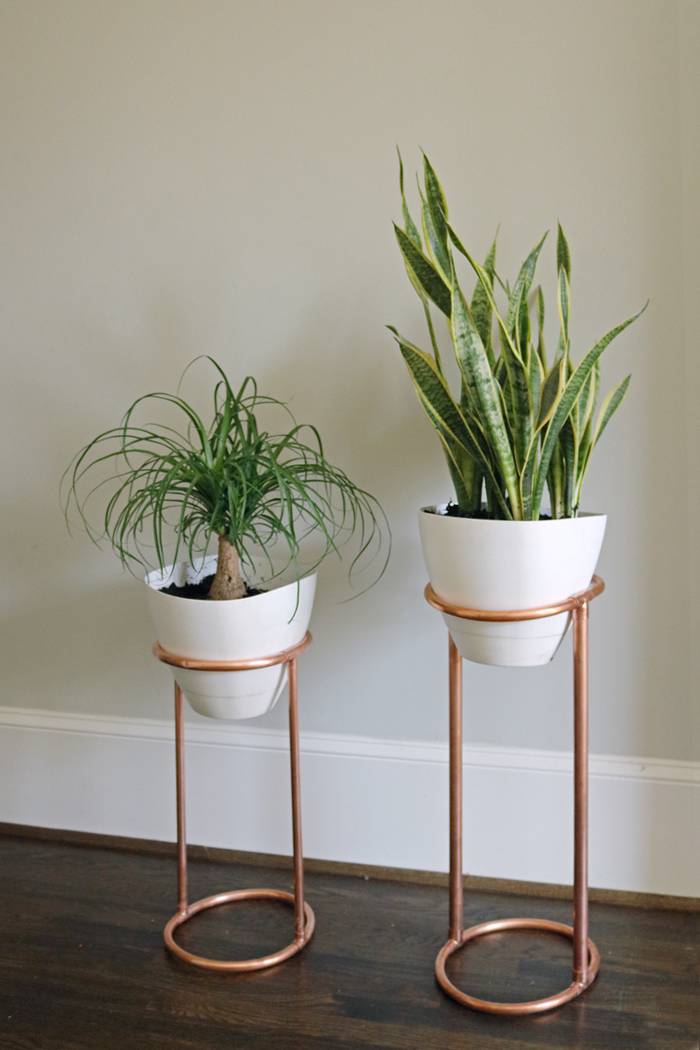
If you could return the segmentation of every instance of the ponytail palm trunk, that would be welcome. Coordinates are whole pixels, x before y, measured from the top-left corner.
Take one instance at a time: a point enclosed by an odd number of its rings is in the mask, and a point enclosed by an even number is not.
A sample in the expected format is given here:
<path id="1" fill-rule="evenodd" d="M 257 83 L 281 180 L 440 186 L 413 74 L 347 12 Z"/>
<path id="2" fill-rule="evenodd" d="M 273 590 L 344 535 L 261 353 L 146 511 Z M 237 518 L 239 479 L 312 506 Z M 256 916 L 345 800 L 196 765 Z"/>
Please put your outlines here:
<path id="1" fill-rule="evenodd" d="M 235 548 L 224 534 L 220 534 L 218 540 L 218 551 L 216 572 L 209 591 L 208 597 L 213 600 L 225 600 L 238 599 L 244 597 L 247 591 L 241 572 L 240 558 Z"/>

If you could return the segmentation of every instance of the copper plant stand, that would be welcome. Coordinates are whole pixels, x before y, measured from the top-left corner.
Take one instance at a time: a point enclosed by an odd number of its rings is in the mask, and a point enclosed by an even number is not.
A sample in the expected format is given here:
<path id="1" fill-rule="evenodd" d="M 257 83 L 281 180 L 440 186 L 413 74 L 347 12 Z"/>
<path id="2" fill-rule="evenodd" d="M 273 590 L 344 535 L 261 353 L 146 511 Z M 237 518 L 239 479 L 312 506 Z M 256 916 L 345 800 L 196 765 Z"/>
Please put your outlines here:
<path id="1" fill-rule="evenodd" d="M 185 962 L 203 969 L 231 973 L 261 970 L 279 964 L 301 951 L 310 940 L 315 929 L 315 915 L 304 899 L 304 882 L 301 825 L 300 773 L 297 688 L 297 656 L 310 645 L 312 636 L 308 633 L 297 646 L 269 657 L 230 662 L 196 660 L 172 654 L 156 644 L 153 651 L 158 659 L 171 666 L 197 670 L 222 671 L 240 671 L 260 669 L 286 663 L 288 672 L 294 893 L 271 889 L 246 889 L 220 893 L 188 904 L 187 885 L 187 852 L 185 818 L 185 796 L 183 692 L 179 685 L 175 684 L 176 805 L 177 811 L 178 889 L 178 909 L 163 929 L 164 942 L 169 951 Z M 205 910 L 236 901 L 261 899 L 285 902 L 294 906 L 294 940 L 282 949 L 267 955 L 245 960 L 225 961 L 198 956 L 182 948 L 174 939 L 175 931 L 192 917 Z"/>
<path id="2" fill-rule="evenodd" d="M 449 639 L 450 755 L 450 901 L 449 938 L 438 953 L 435 963 L 436 980 L 444 992 L 462 1005 L 487 1013 L 514 1016 L 542 1013 L 560 1006 L 581 995 L 594 982 L 600 967 L 600 953 L 588 934 L 588 604 L 604 590 L 603 580 L 595 575 L 587 589 L 557 604 L 526 610 L 494 611 L 456 607 L 440 599 L 429 584 L 425 590 L 425 598 L 431 606 L 444 613 L 463 619 L 492 622 L 514 622 L 540 619 L 570 611 L 573 621 L 574 706 L 574 888 L 573 926 L 548 920 L 520 918 L 486 921 L 465 930 L 463 926 L 462 804 L 463 798 L 462 743 L 462 659 L 451 635 Z M 544 998 L 525 1002 L 504 1003 L 476 998 L 460 990 L 447 976 L 446 963 L 454 953 L 478 937 L 515 929 L 554 933 L 573 940 L 573 980 L 564 990 Z"/>

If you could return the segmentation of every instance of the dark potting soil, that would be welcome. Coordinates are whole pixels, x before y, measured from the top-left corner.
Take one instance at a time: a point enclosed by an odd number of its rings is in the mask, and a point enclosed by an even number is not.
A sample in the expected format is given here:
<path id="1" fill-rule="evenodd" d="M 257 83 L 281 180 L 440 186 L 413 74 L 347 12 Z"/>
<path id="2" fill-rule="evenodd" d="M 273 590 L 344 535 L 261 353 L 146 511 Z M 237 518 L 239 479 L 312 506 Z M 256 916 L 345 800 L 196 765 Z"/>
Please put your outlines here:
<path id="1" fill-rule="evenodd" d="M 443 511 L 430 510 L 429 513 L 434 513 L 440 516 L 446 516 L 469 519 L 486 520 L 498 520 L 484 506 L 480 511 L 472 513 L 466 513 L 460 510 L 459 505 L 453 502 L 449 502 Z M 551 515 L 541 514 L 538 521 L 546 521 L 551 520 Z"/>
<path id="2" fill-rule="evenodd" d="M 161 593 L 182 598 L 202 600 L 207 600 L 211 585 L 215 574 L 211 574 L 196 583 L 187 583 L 181 586 L 173 583 L 166 587 L 160 589 Z M 243 597 L 245 598 L 255 596 L 266 592 L 262 589 L 251 588 L 246 583 L 246 593 Z"/>

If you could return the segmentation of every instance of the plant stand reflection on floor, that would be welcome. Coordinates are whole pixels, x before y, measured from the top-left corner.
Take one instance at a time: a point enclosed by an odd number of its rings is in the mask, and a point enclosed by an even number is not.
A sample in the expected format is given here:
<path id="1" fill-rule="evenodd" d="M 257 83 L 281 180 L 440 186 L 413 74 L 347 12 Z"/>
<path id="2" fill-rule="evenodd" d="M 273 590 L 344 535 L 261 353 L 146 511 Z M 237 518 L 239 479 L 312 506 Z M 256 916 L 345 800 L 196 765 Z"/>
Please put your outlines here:
<path id="1" fill-rule="evenodd" d="M 187 853 L 185 819 L 184 725 L 184 699 L 182 690 L 176 681 L 175 688 L 176 798 L 177 816 L 178 884 L 178 909 L 165 926 L 163 936 L 167 949 L 182 960 L 200 968 L 222 972 L 246 972 L 260 970 L 279 964 L 301 951 L 312 937 L 316 919 L 311 908 L 304 900 L 304 883 L 301 824 L 300 773 L 297 686 L 297 656 L 310 645 L 311 637 L 309 632 L 297 646 L 269 657 L 236 661 L 204 661 L 182 657 L 164 650 L 158 643 L 154 647 L 154 655 L 165 664 L 186 669 L 229 672 L 256 670 L 286 663 L 288 677 L 294 888 L 294 894 L 274 889 L 246 889 L 220 893 L 188 904 L 187 883 Z M 224 961 L 199 956 L 185 950 L 174 939 L 175 930 L 195 915 L 207 909 L 242 900 L 272 900 L 294 905 L 294 940 L 285 947 L 271 954 L 246 960 Z"/>
<path id="2" fill-rule="evenodd" d="M 435 964 L 435 977 L 443 991 L 462 1005 L 484 1012 L 511 1016 L 534 1014 L 554 1009 L 581 995 L 594 982 L 600 967 L 600 953 L 588 936 L 588 603 L 604 591 L 604 582 L 596 575 L 587 589 L 557 604 L 527 610 L 493 611 L 456 607 L 438 597 L 428 584 L 424 595 L 429 604 L 443 613 L 463 619 L 485 622 L 515 622 L 540 619 L 566 612 L 572 613 L 573 627 L 574 703 L 574 926 L 542 919 L 497 919 L 481 923 L 465 930 L 463 924 L 462 805 L 463 801 L 462 658 L 451 636 L 449 640 L 449 690 L 450 704 L 449 753 L 450 775 L 450 901 L 449 938 L 438 954 Z M 507 930 L 531 930 L 558 934 L 573 940 L 573 980 L 565 989 L 548 997 L 526 1002 L 504 1003 L 475 998 L 457 988 L 447 976 L 446 963 L 454 953 L 478 937 Z"/>

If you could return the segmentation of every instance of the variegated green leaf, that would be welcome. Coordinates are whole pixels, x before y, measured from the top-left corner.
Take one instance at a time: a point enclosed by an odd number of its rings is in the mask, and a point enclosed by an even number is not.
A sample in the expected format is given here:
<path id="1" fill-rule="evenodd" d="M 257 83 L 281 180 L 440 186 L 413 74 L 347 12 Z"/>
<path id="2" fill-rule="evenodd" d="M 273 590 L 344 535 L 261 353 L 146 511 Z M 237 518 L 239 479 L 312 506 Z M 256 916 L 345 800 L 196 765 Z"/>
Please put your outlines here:
<path id="1" fill-rule="evenodd" d="M 435 359 L 395 333 L 422 405 L 441 440 L 459 504 L 476 513 L 484 484 L 489 513 L 499 517 L 538 519 L 545 484 L 549 490 L 554 518 L 577 513 L 584 478 L 593 447 L 624 396 L 629 378 L 608 395 L 596 419 L 600 358 L 607 345 L 639 315 L 610 330 L 574 367 L 570 345 L 571 287 L 571 252 L 560 222 L 556 232 L 557 298 L 560 331 L 554 368 L 548 369 L 544 334 L 545 312 L 542 288 L 536 287 L 532 304 L 529 298 L 544 237 L 527 256 L 512 287 L 495 269 L 495 242 L 483 264 L 477 263 L 450 225 L 444 191 L 428 158 L 423 156 L 423 185 L 418 185 L 421 202 L 421 222 L 416 227 L 405 198 L 403 163 L 399 154 L 401 200 L 404 229 L 395 231 L 408 275 L 423 305 Z M 431 315 L 432 303 L 449 319 L 453 349 L 460 369 L 461 387 L 459 402 L 452 397 L 442 371 L 440 353 Z M 452 246 L 466 259 L 477 278 L 470 307 L 464 300 L 455 275 Z M 502 311 L 496 302 L 505 292 L 505 306 Z M 498 335 L 492 333 L 495 318 Z"/>
<path id="2" fill-rule="evenodd" d="M 446 197 L 438 179 L 427 156 L 423 154 L 425 188 L 424 221 L 433 254 L 438 265 L 447 279 L 449 277 L 450 269 L 447 226 L 448 211 Z"/>
<path id="3" fill-rule="evenodd" d="M 468 423 L 455 403 L 444 380 L 437 370 L 430 356 L 403 337 L 392 326 L 388 326 L 399 346 L 410 373 L 421 402 L 429 419 L 449 448 L 452 461 L 456 463 L 455 445 L 460 446 L 483 470 L 492 485 L 499 487 L 489 456 L 482 451 L 480 438 L 475 436 Z M 513 515 L 501 496 L 500 509 L 504 517 L 509 518 Z"/>
<path id="4" fill-rule="evenodd" d="M 479 451 L 469 433 L 467 424 L 454 400 L 444 379 L 440 374 L 430 356 L 401 335 L 394 327 L 388 326 L 397 342 L 418 392 L 430 411 L 431 421 L 439 420 L 446 433 L 476 459 L 479 455 Z"/>
<path id="5" fill-rule="evenodd" d="M 547 371 L 547 358 L 544 335 L 545 309 L 544 297 L 541 286 L 538 286 L 536 292 L 536 303 L 538 327 L 538 331 L 537 352 L 544 370 Z"/>
<path id="6" fill-rule="evenodd" d="M 520 359 L 520 354 L 516 344 L 509 331 L 505 320 L 498 309 L 494 296 L 492 282 L 486 270 L 475 260 L 462 243 L 452 226 L 448 222 L 448 233 L 453 244 L 470 264 L 483 288 L 496 320 L 503 339 L 510 348 L 514 356 Z"/>
<path id="7" fill-rule="evenodd" d="M 541 398 L 543 370 L 541 362 L 538 355 L 532 347 L 528 359 L 528 383 L 530 403 L 533 415 L 533 424 L 538 412 Z"/>
<path id="8" fill-rule="evenodd" d="M 493 370 L 495 366 L 495 356 L 493 351 L 492 334 L 492 327 L 493 313 L 492 306 L 481 282 L 478 278 L 473 294 L 471 305 L 472 315 Z M 484 272 L 487 274 L 492 287 L 494 278 L 496 254 L 496 237 L 493 242 L 483 265 Z"/>
<path id="9" fill-rule="evenodd" d="M 589 424 L 592 418 L 597 400 L 598 394 L 600 375 L 600 362 L 598 361 L 591 372 L 590 376 L 583 388 L 579 400 L 579 422 L 581 434 Z"/>
<path id="10" fill-rule="evenodd" d="M 561 430 L 559 440 L 564 462 L 564 494 L 565 516 L 570 517 L 575 515 L 575 500 L 578 456 L 578 439 L 575 426 L 570 416 L 564 423 Z"/>
<path id="11" fill-rule="evenodd" d="M 513 438 L 513 448 L 518 469 L 523 468 L 534 431 L 534 417 L 530 391 L 528 383 L 528 365 L 510 353 L 510 348 L 505 347 L 503 354 L 508 376 L 506 403 L 507 407 L 507 418 Z"/>
<path id="12" fill-rule="evenodd" d="M 551 514 L 552 518 L 560 518 L 564 516 L 564 462 L 560 447 L 557 443 L 551 462 L 547 478 L 547 484 L 550 496 Z M 532 506 L 531 511 L 531 517 L 535 520 L 539 520 L 540 510 Z"/>
<path id="13" fill-rule="evenodd" d="M 627 375 L 613 390 L 608 393 L 601 406 L 599 414 L 593 431 L 592 446 L 595 446 L 600 439 L 604 431 L 613 415 L 619 407 L 627 392 L 631 379 L 631 375 Z"/>
<path id="14" fill-rule="evenodd" d="M 433 420 L 441 440 L 458 505 L 465 514 L 474 514 L 480 510 L 481 504 L 482 473 L 478 465 L 473 458 L 466 453 L 460 444 L 456 442 L 443 432 L 438 421 Z M 426 408 L 430 418 L 430 410 Z"/>
<path id="15" fill-rule="evenodd" d="M 527 298 L 532 283 L 537 262 L 547 235 L 546 232 L 527 257 L 521 267 L 509 300 L 507 316 L 507 325 L 509 332 L 514 333 L 523 301 L 527 302 Z"/>
<path id="16" fill-rule="evenodd" d="M 399 161 L 399 180 L 405 233 L 418 249 L 421 250 L 422 246 L 420 234 L 411 216 L 406 199 L 404 185 L 404 169 L 401 154 L 397 146 L 397 153 Z"/>
<path id="17" fill-rule="evenodd" d="M 449 288 L 435 268 L 432 263 L 401 228 L 394 224 L 395 234 L 407 268 L 415 277 L 419 285 L 432 302 L 449 318 L 451 308 L 451 294 Z"/>
<path id="18" fill-rule="evenodd" d="M 470 311 L 456 279 L 453 274 L 451 326 L 452 334 L 459 365 L 468 383 L 473 385 L 480 410 L 482 426 L 487 435 L 504 482 L 515 518 L 521 515 L 520 500 L 516 468 L 502 412 L 498 387 L 493 376 L 486 352 Z"/>
<path id="19" fill-rule="evenodd" d="M 571 277 L 571 259 L 569 246 L 562 227 L 559 222 L 557 225 L 557 273 L 563 268 L 569 281 Z"/>
<path id="20" fill-rule="evenodd" d="M 539 465 L 533 487 L 533 513 L 538 515 L 546 477 L 559 433 L 595 364 L 609 344 L 641 315 L 646 308 L 646 304 L 639 312 L 613 328 L 591 348 L 573 372 L 560 395 L 545 434 Z"/>
<path id="21" fill-rule="evenodd" d="M 594 426 L 591 418 L 588 423 L 582 444 L 581 457 L 577 482 L 577 505 L 580 501 L 581 492 L 593 449 L 598 442 L 604 430 L 612 416 L 619 407 L 626 394 L 632 377 L 628 375 L 614 388 L 608 393 L 601 406 L 600 411 Z"/>
<path id="22" fill-rule="evenodd" d="M 564 268 L 559 270 L 558 281 L 558 305 L 560 324 L 560 331 L 558 347 L 558 356 L 567 356 L 569 352 L 569 322 L 570 300 L 570 287 L 568 277 Z"/>

